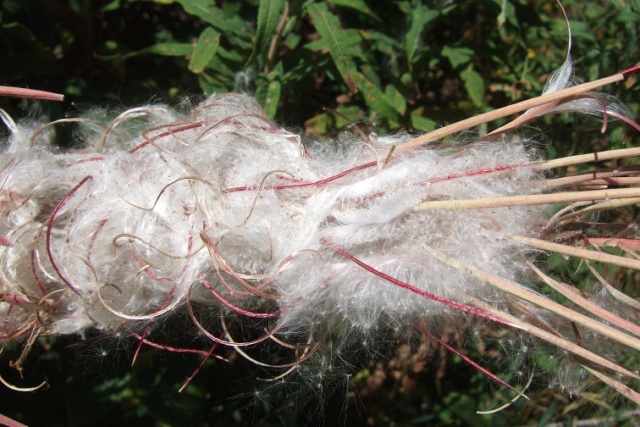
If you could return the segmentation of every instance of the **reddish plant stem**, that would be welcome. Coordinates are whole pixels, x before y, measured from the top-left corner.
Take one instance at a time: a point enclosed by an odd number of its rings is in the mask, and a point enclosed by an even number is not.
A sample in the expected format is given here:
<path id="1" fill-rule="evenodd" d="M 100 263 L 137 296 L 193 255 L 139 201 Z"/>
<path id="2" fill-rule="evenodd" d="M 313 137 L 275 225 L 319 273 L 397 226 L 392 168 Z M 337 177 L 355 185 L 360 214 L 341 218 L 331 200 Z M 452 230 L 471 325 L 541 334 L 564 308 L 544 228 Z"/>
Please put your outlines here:
<path id="1" fill-rule="evenodd" d="M 333 245 L 324 239 L 320 242 L 325 246 L 361 267 L 367 271 L 397 286 L 410 291 L 428 299 L 458 310 L 462 311 L 511 327 L 516 326 L 501 318 L 471 306 L 451 300 L 442 297 L 416 287 L 386 274 L 365 263 L 347 252 Z"/>
<path id="2" fill-rule="evenodd" d="M 276 316 L 281 313 L 280 309 L 279 311 L 268 313 L 257 313 L 244 309 L 233 304 L 216 292 L 212 285 L 201 275 L 200 279 L 204 286 L 224 305 L 236 312 L 240 314 L 248 317 L 257 318 L 271 318 Z"/>
<path id="3" fill-rule="evenodd" d="M 183 126 L 179 128 L 174 131 L 169 131 L 163 132 L 148 139 L 145 139 L 145 141 L 129 150 L 129 153 L 134 153 L 139 150 L 150 144 L 150 143 L 167 136 L 173 135 L 175 133 L 197 128 L 204 126 L 204 122 L 197 122 L 187 125 Z"/>
<path id="4" fill-rule="evenodd" d="M 151 329 L 154 323 L 155 323 L 155 319 L 149 322 L 145 328 L 141 337 L 142 339 L 139 343 L 133 356 L 131 365 L 134 365 L 141 350 L 143 343 L 143 341 Z M 160 310 L 164 308 L 166 303 L 168 302 L 173 295 L 176 289 L 176 285 L 175 283 L 170 291 L 165 297 L 161 303 L 159 307 Z"/>
<path id="5" fill-rule="evenodd" d="M 175 353 L 185 353 L 198 354 L 206 356 L 210 355 L 212 353 L 210 351 L 194 349 L 186 348 L 178 348 L 170 346 L 159 344 L 149 340 L 138 334 L 129 328 L 126 328 L 128 332 L 142 343 L 147 345 L 151 347 Z"/>
<path id="6" fill-rule="evenodd" d="M 41 292 L 43 296 L 47 294 L 46 290 L 45 289 L 44 284 L 41 279 L 39 274 L 38 273 L 36 256 L 37 258 L 37 251 L 34 247 L 31 252 L 31 266 L 33 275 L 37 285 Z"/>
<path id="7" fill-rule="evenodd" d="M 374 161 L 357 166 L 344 171 L 338 174 L 318 181 L 276 186 L 266 186 L 262 187 L 262 190 L 284 190 L 301 188 L 322 186 L 331 182 L 337 180 L 354 172 L 376 166 L 378 163 Z M 259 189 L 259 186 L 244 186 L 242 187 L 236 187 L 223 190 L 224 194 L 236 192 L 249 191 L 254 191 Z"/>
<path id="8" fill-rule="evenodd" d="M 358 171 L 370 168 L 379 164 L 374 161 L 353 167 L 330 177 L 311 182 L 300 182 L 292 184 L 283 185 L 263 186 L 261 190 L 273 190 L 277 191 L 286 190 L 309 187 L 319 187 L 344 177 Z M 502 172 L 523 167 L 531 166 L 531 162 L 523 162 L 512 164 L 461 172 L 428 179 L 422 184 L 428 184 L 468 177 L 487 174 Z M 238 192 L 260 190 L 259 186 L 251 185 L 253 186 L 245 186 L 229 188 L 222 191 L 224 194 Z"/>
<path id="9" fill-rule="evenodd" d="M 34 99 L 57 101 L 64 101 L 64 95 L 45 91 L 22 88 L 15 87 L 9 86 L 0 86 L 0 96 L 6 96 L 23 98 Z"/>
<path id="10" fill-rule="evenodd" d="M 463 353 L 431 333 L 425 328 L 413 322 L 407 322 L 417 330 L 435 341 L 446 348 L 451 352 L 463 359 L 467 363 L 482 373 L 489 378 L 520 394 L 520 391 L 514 387 L 474 361 Z"/>
<path id="11" fill-rule="evenodd" d="M 210 350 L 209 351 L 205 356 L 199 365 L 189 377 L 181 387 L 178 391 L 179 393 L 183 391 L 193 380 L 195 377 L 200 371 L 206 362 L 211 356 L 217 347 L 218 343 L 214 343 Z"/>
<path id="12" fill-rule="evenodd" d="M 50 217 L 47 225 L 46 240 L 46 245 L 47 253 L 53 268 L 58 276 L 64 283 L 71 290 L 78 295 L 80 295 L 79 290 L 64 276 L 54 260 L 53 252 L 51 246 L 51 235 L 54 221 L 57 215 L 71 197 L 87 182 L 92 179 L 92 176 L 86 176 L 70 191 L 54 209 Z"/>

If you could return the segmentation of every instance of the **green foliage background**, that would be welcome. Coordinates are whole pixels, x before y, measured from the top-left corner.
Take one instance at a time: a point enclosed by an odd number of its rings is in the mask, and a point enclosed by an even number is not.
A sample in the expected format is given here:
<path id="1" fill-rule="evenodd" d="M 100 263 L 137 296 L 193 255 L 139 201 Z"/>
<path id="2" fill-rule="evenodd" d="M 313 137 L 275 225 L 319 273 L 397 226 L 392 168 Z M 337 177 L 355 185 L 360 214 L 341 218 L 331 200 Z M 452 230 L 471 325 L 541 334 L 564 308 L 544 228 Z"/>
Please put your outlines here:
<path id="1" fill-rule="evenodd" d="M 16 118 L 45 111 L 52 119 L 81 114 L 93 105 L 121 109 L 149 102 L 180 103 L 206 94 L 241 91 L 253 94 L 272 118 L 286 126 L 313 135 L 335 135 L 354 124 L 382 133 L 398 130 L 423 131 L 540 94 L 548 75 L 563 62 L 568 44 L 567 26 L 556 2 L 529 0 L 400 0 L 394 1 L 348 0 L 306 1 L 296 0 L 154 0 L 2 0 L 0 8 L 0 84 L 37 88 L 66 94 L 67 100 L 59 104 L 0 99 L 0 106 Z M 611 414 L 594 398 L 574 402 L 542 389 L 534 403 L 520 402 L 495 415 L 479 417 L 474 412 L 508 401 L 511 396 L 454 358 L 435 359 L 432 367 L 415 374 L 416 384 L 410 389 L 391 381 L 359 402 L 343 408 L 344 393 L 333 400 L 320 394 L 291 403 L 281 391 L 267 398 L 252 388 L 259 371 L 238 361 L 228 364 L 212 360 L 181 395 L 176 390 L 200 361 L 170 354 L 146 353 L 133 369 L 129 365 L 133 342 L 94 336 L 84 345 L 69 337 L 45 340 L 30 354 L 31 378 L 48 375 L 51 389 L 26 396 L 0 389 L 0 412 L 33 425 L 293 425 L 320 420 L 331 426 L 335 411 L 351 425 L 491 425 L 534 424 Z M 600 78 L 636 64 L 639 60 L 640 1 L 636 0 L 587 1 L 563 0 L 570 19 L 577 76 L 584 80 Z M 638 143 L 638 137 L 615 125 L 604 138 L 598 122 L 567 116 L 540 120 L 536 132 L 544 134 L 541 147 L 551 156 Z M 640 111 L 640 87 L 631 76 L 626 83 L 606 88 L 636 112 Z M 365 363 L 349 388 L 356 391 L 373 373 Z M 7 361 L 19 350 L 8 348 L 2 360 Z M 10 377 L 5 365 L 0 371 Z"/>

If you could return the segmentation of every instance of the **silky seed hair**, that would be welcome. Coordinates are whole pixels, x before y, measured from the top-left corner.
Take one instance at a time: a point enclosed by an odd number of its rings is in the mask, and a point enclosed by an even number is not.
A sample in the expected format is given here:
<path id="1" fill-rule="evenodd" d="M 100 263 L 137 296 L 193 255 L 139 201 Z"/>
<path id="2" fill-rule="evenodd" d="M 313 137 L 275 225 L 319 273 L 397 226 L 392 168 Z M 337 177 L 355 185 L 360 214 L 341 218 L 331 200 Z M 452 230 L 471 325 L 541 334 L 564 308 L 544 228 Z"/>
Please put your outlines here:
<path id="1" fill-rule="evenodd" d="M 301 142 L 300 136 L 272 123 L 253 99 L 241 94 L 214 95 L 185 112 L 161 104 L 133 108 L 103 122 L 98 114 L 75 120 L 82 129 L 82 146 L 68 150 L 52 145 L 56 124 L 29 120 L 16 123 L 6 114 L 0 115 L 10 133 L 3 142 L 0 166 L 0 339 L 4 342 L 46 335 L 84 334 L 90 330 L 132 336 L 139 344 L 171 351 L 189 351 L 214 358 L 217 346 L 229 348 L 281 379 L 294 372 L 315 385 L 337 368 L 349 371 L 349 352 L 363 352 L 378 359 L 391 333 L 396 337 L 422 335 L 439 342 L 444 325 L 455 325 L 470 315 L 529 334 L 544 346 L 557 346 L 575 371 L 586 358 L 597 368 L 594 375 L 614 388 L 627 378 L 637 378 L 634 368 L 621 365 L 629 347 L 638 350 L 637 311 L 602 277 L 599 294 L 580 297 L 587 315 L 557 303 L 540 293 L 540 282 L 578 298 L 537 265 L 547 251 L 638 269 L 637 260 L 578 248 L 587 237 L 564 246 L 554 239 L 571 219 L 585 214 L 583 201 L 611 199 L 610 195 L 550 192 L 550 164 L 541 158 L 535 141 L 519 135 L 518 126 L 544 113 L 573 110 L 615 117 L 637 126 L 612 98 L 598 94 L 575 95 L 568 61 L 546 89 L 545 95 L 559 93 L 557 102 L 530 107 L 519 119 L 487 136 L 437 143 L 431 135 L 415 137 L 406 134 L 358 137 L 329 144 Z M 191 331 L 213 347 L 179 348 L 149 338 L 171 316 L 188 317 Z M 635 240 L 609 235 L 600 245 L 614 244 L 633 253 Z M 608 185 L 589 175 L 581 180 L 607 190 Z M 478 369 L 483 369 L 454 347 L 447 347 Z M 564 216 L 554 215 L 550 205 L 565 205 Z M 616 176 L 634 179 L 636 171 L 631 169 Z M 577 377 L 564 369 L 559 381 Z M 512 387 L 489 371 L 488 377 Z M 579 388 L 578 379 L 565 387 Z M 595 211 L 610 208 L 596 203 Z"/>

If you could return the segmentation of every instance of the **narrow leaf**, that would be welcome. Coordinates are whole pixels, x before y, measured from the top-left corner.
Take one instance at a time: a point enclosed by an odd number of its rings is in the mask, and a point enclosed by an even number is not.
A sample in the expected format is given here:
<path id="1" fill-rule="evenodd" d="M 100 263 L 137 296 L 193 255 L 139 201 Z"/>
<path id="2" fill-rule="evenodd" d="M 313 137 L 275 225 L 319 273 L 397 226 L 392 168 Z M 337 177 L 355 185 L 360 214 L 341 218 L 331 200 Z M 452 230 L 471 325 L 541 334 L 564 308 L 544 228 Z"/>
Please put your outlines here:
<path id="1" fill-rule="evenodd" d="M 270 43 L 271 38 L 276 30 L 285 5 L 285 0 L 260 0 L 256 33 L 255 37 L 253 50 L 250 57 L 246 62 L 245 67 L 258 55 L 267 50 Z"/>
<path id="2" fill-rule="evenodd" d="M 422 5 L 414 10 L 411 16 L 411 24 L 405 39 L 405 48 L 408 62 L 411 66 L 414 63 L 415 57 L 422 40 L 422 36 L 425 26 L 430 22 L 437 18 L 439 14 L 436 10 L 433 10 L 426 6 Z"/>
<path id="3" fill-rule="evenodd" d="M 329 11 L 327 5 L 323 3 L 311 3 L 307 7 L 310 16 L 317 31 L 327 44 L 332 59 L 344 79 L 351 88 L 352 85 L 348 82 L 352 79 L 351 74 L 358 72 L 353 58 L 352 48 L 356 39 L 353 36 L 354 32 L 346 32 L 342 30 L 338 18 Z M 348 38 L 342 37 L 346 34 L 350 34 Z"/>
<path id="4" fill-rule="evenodd" d="M 404 115 L 406 109 L 407 103 L 406 99 L 400 92 L 397 88 L 392 85 L 387 85 L 385 89 L 385 98 L 388 103 L 393 106 L 395 110 Z"/>
<path id="5" fill-rule="evenodd" d="M 201 34 L 196 44 L 188 66 L 189 70 L 197 74 L 202 72 L 214 57 L 220 42 L 220 34 L 212 27 L 207 27 Z"/>
<path id="6" fill-rule="evenodd" d="M 47 46 L 39 40 L 37 36 L 27 27 L 23 24 L 19 22 L 11 22 L 1 26 L 0 29 L 12 38 L 28 45 L 41 57 L 49 59 L 56 59 L 50 47 Z M 0 14 L 0 24 L 2 19 Z"/>
<path id="7" fill-rule="evenodd" d="M 411 124 L 413 129 L 417 131 L 431 131 L 435 129 L 437 125 L 434 121 L 427 118 L 423 117 L 419 114 L 411 114 Z"/>
<path id="8" fill-rule="evenodd" d="M 151 54 L 165 56 L 190 57 L 193 51 L 193 45 L 186 43 L 159 43 L 140 50 L 124 54 L 110 55 L 96 55 L 97 58 L 106 61 L 118 61 L 134 57 Z"/>
<path id="9" fill-rule="evenodd" d="M 241 27 L 239 28 L 237 19 L 230 19 L 224 15 L 221 9 L 214 6 L 214 2 L 210 0 L 176 0 L 176 3 L 179 3 L 186 12 L 192 15 L 198 16 L 198 17 L 212 26 L 222 32 L 237 32 Z"/>
<path id="10" fill-rule="evenodd" d="M 472 49 L 464 47 L 458 47 L 452 48 L 445 46 L 442 50 L 442 55 L 448 58 L 453 68 L 458 68 L 467 64 L 471 61 L 474 53 Z"/>
<path id="11" fill-rule="evenodd" d="M 374 111 L 386 118 L 396 123 L 401 123 L 401 115 L 387 99 L 384 93 L 361 73 L 356 71 L 351 74 L 351 76 L 353 83 L 361 92 L 365 101 L 371 108 Z"/>
<path id="12" fill-rule="evenodd" d="M 356 11 L 373 19 L 378 22 L 382 22 L 379 16 L 372 11 L 369 7 L 364 0 L 328 0 L 329 3 L 335 6 L 343 7 L 352 9 Z"/>
<path id="13" fill-rule="evenodd" d="M 461 76 L 464 81 L 465 88 L 471 99 L 474 104 L 479 107 L 484 104 L 485 86 L 484 81 L 480 75 L 480 74 L 475 71 L 471 65 L 465 70 L 461 74 Z"/>
<path id="14" fill-rule="evenodd" d="M 254 95 L 256 99 L 261 105 L 270 118 L 274 118 L 276 114 L 281 94 L 282 84 L 279 78 L 281 70 L 270 72 L 267 76 L 262 75 L 258 80 L 257 88 Z"/>

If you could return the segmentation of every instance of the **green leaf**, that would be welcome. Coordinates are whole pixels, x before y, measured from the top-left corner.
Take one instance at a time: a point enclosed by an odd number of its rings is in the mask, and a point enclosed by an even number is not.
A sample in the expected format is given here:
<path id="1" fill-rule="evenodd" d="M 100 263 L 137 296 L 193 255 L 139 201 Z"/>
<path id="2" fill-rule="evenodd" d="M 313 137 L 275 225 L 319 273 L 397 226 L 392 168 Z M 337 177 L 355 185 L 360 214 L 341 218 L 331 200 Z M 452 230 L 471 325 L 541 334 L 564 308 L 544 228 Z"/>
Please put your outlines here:
<path id="1" fill-rule="evenodd" d="M 341 129 L 362 119 L 362 111 L 358 106 L 352 105 L 354 106 L 340 106 L 334 111 L 321 113 L 305 121 L 305 131 L 313 135 L 319 136 L 328 134 L 333 129 Z"/>
<path id="2" fill-rule="evenodd" d="M 239 53 L 237 49 L 225 49 L 223 46 L 219 46 L 217 53 L 219 57 L 231 62 L 241 64 L 243 60 L 243 56 Z"/>
<path id="3" fill-rule="evenodd" d="M 379 16 L 372 11 L 369 7 L 364 0 L 328 0 L 328 3 L 336 6 L 348 8 L 352 9 L 356 11 L 373 19 L 378 22 L 382 22 Z"/>
<path id="4" fill-rule="evenodd" d="M 362 74 L 356 71 L 351 74 L 351 77 L 353 83 L 362 93 L 364 100 L 371 109 L 385 118 L 396 123 L 401 123 L 401 116 L 400 114 L 393 105 L 393 100 L 389 100 L 382 91 Z"/>
<path id="5" fill-rule="evenodd" d="M 0 28 L 2 30 L 8 35 L 13 38 L 28 45 L 35 53 L 44 58 L 55 60 L 55 56 L 50 48 L 40 41 L 36 35 L 28 28 L 24 24 L 17 22 L 13 22 L 2 25 Z"/>
<path id="6" fill-rule="evenodd" d="M 612 0 L 611 2 L 615 7 L 619 9 L 622 9 L 627 6 L 623 0 Z"/>
<path id="7" fill-rule="evenodd" d="M 375 30 L 368 30 L 362 32 L 363 36 L 367 40 L 371 40 L 372 42 L 371 48 L 389 56 L 395 55 L 404 48 L 401 43 L 392 37 L 387 35 L 382 32 Z"/>
<path id="8" fill-rule="evenodd" d="M 216 52 L 220 43 L 220 34 L 212 27 L 207 27 L 200 35 L 194 49 L 188 66 L 189 70 L 196 74 L 201 73 L 212 60 L 216 54 Z"/>
<path id="9" fill-rule="evenodd" d="M 469 65 L 460 75 L 464 82 L 464 86 L 472 101 L 475 105 L 479 107 L 483 105 L 484 103 L 485 86 L 484 81 L 480 75 L 474 70 L 472 65 Z"/>
<path id="10" fill-rule="evenodd" d="M 223 14 L 222 10 L 214 6 L 214 2 L 210 0 L 175 0 L 175 2 L 180 4 L 185 11 L 190 14 L 198 17 L 212 26 L 222 32 L 236 32 L 240 29 L 238 25 L 239 20 L 235 19 L 230 19 Z M 161 0 L 155 0 L 160 3 L 166 3 Z"/>
<path id="11" fill-rule="evenodd" d="M 519 28 L 520 24 L 516 16 L 515 12 L 515 8 L 511 1 L 503 0 L 493 0 L 494 3 L 499 7 L 501 12 L 496 18 L 497 28 L 501 29 L 507 22 L 517 28 Z"/>
<path id="12" fill-rule="evenodd" d="M 194 49 L 193 45 L 186 43 L 158 43 L 137 51 L 130 52 L 125 54 L 109 55 L 96 55 L 97 58 L 107 61 L 118 61 L 134 57 L 151 54 L 156 55 L 172 57 L 172 56 L 185 57 L 190 57 Z"/>
<path id="13" fill-rule="evenodd" d="M 333 61 L 352 92 L 356 92 L 357 88 L 353 84 L 353 79 L 352 74 L 357 73 L 356 65 L 354 61 L 352 52 L 353 46 L 361 41 L 360 36 L 358 32 L 342 30 L 338 18 L 329 11 L 326 3 L 309 3 L 307 7 L 309 14 L 313 21 L 314 26 L 322 38 L 325 42 Z"/>
<path id="14" fill-rule="evenodd" d="M 280 99 L 282 88 L 282 84 L 280 80 L 280 76 L 282 71 L 280 63 L 275 70 L 267 75 L 261 75 L 258 80 L 257 84 L 257 88 L 254 95 L 256 99 L 264 109 L 267 114 L 270 118 L 274 118 L 276 114 Z"/>
<path id="15" fill-rule="evenodd" d="M 423 131 L 423 132 L 435 130 L 437 125 L 434 121 L 424 117 L 416 113 L 412 113 L 410 116 L 412 128 L 417 131 Z"/>
<path id="16" fill-rule="evenodd" d="M 393 105 L 396 100 L 387 98 L 382 90 L 361 73 L 357 69 L 354 59 L 354 52 L 353 47 L 361 41 L 359 32 L 342 30 L 338 18 L 329 11 L 325 3 L 312 3 L 307 5 L 308 11 L 313 21 L 314 26 L 324 41 L 333 61 L 341 75 L 349 87 L 352 94 L 361 91 L 364 99 L 371 109 L 386 118 L 396 123 L 400 123 L 401 115 Z"/>
<path id="17" fill-rule="evenodd" d="M 439 12 L 431 9 L 426 6 L 422 5 L 412 11 L 411 18 L 411 24 L 405 39 L 405 47 L 408 63 L 412 65 L 419 47 L 422 41 L 422 34 L 426 25 L 430 22 L 434 20 L 439 16 Z"/>
<path id="18" fill-rule="evenodd" d="M 453 68 L 458 68 L 459 66 L 468 64 L 471 60 L 473 56 L 474 52 L 471 48 L 461 47 L 450 48 L 449 46 L 445 46 L 442 50 L 442 55 L 448 58 Z"/>
<path id="19" fill-rule="evenodd" d="M 348 54 L 352 59 L 356 57 L 362 57 L 360 49 L 356 47 L 362 40 L 362 34 L 360 31 L 353 29 L 340 29 L 337 34 L 341 41 L 341 45 L 347 48 L 349 53 Z M 305 44 L 305 48 L 314 51 L 323 51 L 331 53 L 332 47 L 330 44 L 330 39 L 324 37 L 317 40 L 312 41 Z M 332 54 L 332 59 L 335 59 Z"/>
<path id="20" fill-rule="evenodd" d="M 401 114 L 404 114 L 406 110 L 407 102 L 404 96 L 399 92 L 397 88 L 392 85 L 387 85 L 385 89 L 385 98 L 394 108 L 397 111 Z"/>
<path id="21" fill-rule="evenodd" d="M 271 39 L 276 30 L 281 15 L 285 6 L 285 0 L 260 0 L 256 33 L 255 37 L 253 50 L 249 58 L 246 62 L 245 67 L 254 59 L 256 55 L 260 54 L 267 50 Z"/>
<path id="22" fill-rule="evenodd" d="M 186 57 L 191 55 L 193 51 L 193 45 L 186 43 L 159 43 L 161 44 L 156 44 L 142 50 L 141 52 L 160 55 L 163 56 L 184 56 Z"/>

